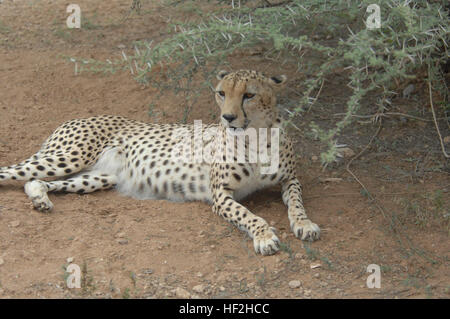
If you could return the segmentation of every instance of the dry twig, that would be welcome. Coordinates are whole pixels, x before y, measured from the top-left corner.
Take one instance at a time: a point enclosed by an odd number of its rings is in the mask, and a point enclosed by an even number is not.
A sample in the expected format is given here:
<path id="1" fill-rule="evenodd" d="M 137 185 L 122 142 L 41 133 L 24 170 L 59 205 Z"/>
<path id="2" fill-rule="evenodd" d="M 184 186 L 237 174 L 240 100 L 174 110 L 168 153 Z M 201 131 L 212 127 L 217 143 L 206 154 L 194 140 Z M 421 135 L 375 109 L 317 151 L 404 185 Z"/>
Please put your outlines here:
<path id="1" fill-rule="evenodd" d="M 434 123 L 439 137 L 440 143 L 442 150 L 443 155 L 447 158 L 449 158 L 450 157 L 446 152 L 445 147 L 439 128 L 437 121 L 436 116 L 434 109 L 432 98 L 431 78 L 431 75 L 429 70 L 428 75 L 428 81 L 429 93 L 430 105 L 432 112 Z"/>

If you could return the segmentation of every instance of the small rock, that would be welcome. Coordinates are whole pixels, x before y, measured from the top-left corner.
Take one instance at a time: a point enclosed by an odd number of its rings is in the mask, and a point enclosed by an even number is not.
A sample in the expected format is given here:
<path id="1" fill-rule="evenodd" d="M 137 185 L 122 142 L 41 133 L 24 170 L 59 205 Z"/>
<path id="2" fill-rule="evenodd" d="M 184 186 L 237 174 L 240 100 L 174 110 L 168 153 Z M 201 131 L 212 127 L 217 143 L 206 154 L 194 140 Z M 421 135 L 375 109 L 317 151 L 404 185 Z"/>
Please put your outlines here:
<path id="1" fill-rule="evenodd" d="M 200 278 L 203 277 L 203 274 L 200 272 L 199 272 L 195 275 L 198 275 L 196 276 Z"/>
<path id="2" fill-rule="evenodd" d="M 123 49 L 122 50 L 126 48 L 127 47 L 123 44 L 120 44 L 117 46 L 119 49 Z"/>
<path id="3" fill-rule="evenodd" d="M 311 264 L 310 267 L 311 269 L 320 268 L 321 266 L 321 264 L 319 263 L 314 263 L 316 264 Z"/>
<path id="4" fill-rule="evenodd" d="M 123 232 L 120 232 L 116 234 L 116 238 L 123 238 L 127 235 Z"/>
<path id="5" fill-rule="evenodd" d="M 74 257 L 71 257 L 67 258 L 67 263 L 69 263 L 69 264 L 73 262 L 74 261 Z"/>
<path id="6" fill-rule="evenodd" d="M 344 158 L 348 158 L 354 156 L 355 154 L 355 152 L 351 149 L 347 147 L 343 147 L 345 148 L 339 148 L 338 151 Z"/>
<path id="7" fill-rule="evenodd" d="M 222 292 L 226 290 L 225 287 L 221 286 L 220 285 L 219 290 Z"/>
<path id="8" fill-rule="evenodd" d="M 192 290 L 198 293 L 203 293 L 205 289 L 204 285 L 200 285 L 202 284 L 198 285 L 197 285 L 192 288 Z"/>
<path id="9" fill-rule="evenodd" d="M 4 263 L 3 257 L 2 259 L 0 256 L 0 265 L 3 265 Z"/>
<path id="10" fill-rule="evenodd" d="M 150 275 L 148 274 L 153 274 L 153 270 L 151 269 L 146 269 L 143 271 L 143 275 L 144 274 Z"/>
<path id="11" fill-rule="evenodd" d="M 290 284 L 288 284 L 291 289 L 295 289 L 300 287 L 301 286 L 301 282 L 298 280 L 293 280 L 288 283 Z"/>
<path id="12" fill-rule="evenodd" d="M 445 136 L 443 140 L 444 142 L 446 144 L 450 143 L 450 136 L 446 136 L 446 138 Z"/>
<path id="13" fill-rule="evenodd" d="M 187 299 L 191 296 L 189 292 L 184 289 L 180 287 L 179 287 L 175 289 L 174 292 L 176 296 L 177 297 L 183 299 Z"/>
<path id="14" fill-rule="evenodd" d="M 311 157 L 311 159 L 314 163 L 315 162 L 318 160 L 318 156 L 314 155 Z"/>
<path id="15" fill-rule="evenodd" d="M 20 225 L 20 221 L 18 220 L 14 220 L 16 221 L 12 221 L 10 225 L 12 227 L 18 227 Z"/>
<path id="16" fill-rule="evenodd" d="M 319 177 L 319 181 L 322 183 L 333 182 L 340 182 L 344 179 L 340 178 L 333 177 L 329 178 L 323 178 Z"/>
<path id="17" fill-rule="evenodd" d="M 284 241 L 288 236 L 289 235 L 285 232 L 284 231 L 281 235 L 281 237 Z"/>
<path id="18" fill-rule="evenodd" d="M 311 294 L 311 290 L 305 289 L 304 292 L 305 297 L 306 296 L 310 296 Z"/>
<path id="19" fill-rule="evenodd" d="M 404 99 L 405 98 L 409 98 L 412 93 L 414 92 L 415 88 L 414 84 L 409 84 L 409 85 L 405 87 L 402 93 Z"/>
<path id="20" fill-rule="evenodd" d="M 314 278 L 320 278 L 320 274 L 319 273 L 315 273 L 314 276 Z"/>
<path id="21" fill-rule="evenodd" d="M 229 278 L 226 274 L 222 273 L 220 273 L 217 277 L 217 279 L 216 277 L 217 282 L 222 282 L 228 280 Z"/>
<path id="22" fill-rule="evenodd" d="M 118 243 L 122 245 L 124 245 L 128 244 L 128 240 L 124 239 L 121 239 L 117 240 Z"/>

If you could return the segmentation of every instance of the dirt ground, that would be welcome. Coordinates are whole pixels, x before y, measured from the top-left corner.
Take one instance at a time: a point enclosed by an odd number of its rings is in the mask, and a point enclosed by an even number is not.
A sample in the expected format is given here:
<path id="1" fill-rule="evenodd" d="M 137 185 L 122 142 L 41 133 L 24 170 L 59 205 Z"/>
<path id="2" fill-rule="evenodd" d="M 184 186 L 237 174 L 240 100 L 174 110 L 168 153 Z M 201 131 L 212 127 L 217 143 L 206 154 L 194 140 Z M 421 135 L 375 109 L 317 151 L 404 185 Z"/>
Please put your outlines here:
<path id="1" fill-rule="evenodd" d="M 304 201 L 309 217 L 322 228 L 322 239 L 311 244 L 304 244 L 290 232 L 286 210 L 278 188 L 262 191 L 245 200 L 244 205 L 276 227 L 283 243 L 281 251 L 273 256 L 263 257 L 254 253 L 252 242 L 246 235 L 214 214 L 206 203 L 174 203 L 158 200 L 141 201 L 124 197 L 114 191 L 97 192 L 89 195 L 51 194 L 55 209 L 48 215 L 33 210 L 19 182 L 0 185 L 0 298 L 347 298 L 450 298 L 449 237 L 449 167 L 443 158 L 430 114 L 425 86 L 418 82 L 413 96 L 394 100 L 392 112 L 418 114 L 427 121 L 418 121 L 407 117 L 393 116 L 384 120 L 383 129 L 367 152 L 352 163 L 351 170 L 375 198 L 375 203 L 345 169 L 348 158 L 323 170 L 319 160 L 321 145 L 307 135 L 310 121 L 329 126 L 343 110 L 348 93 L 343 75 L 337 74 L 328 81 L 313 111 L 304 115 L 298 124 L 301 132 L 295 131 L 299 158 L 298 175 L 304 187 Z M 112 75 L 74 74 L 74 65 L 61 56 L 103 59 L 120 56 L 122 50 L 132 52 L 132 41 L 152 39 L 159 42 L 166 35 L 168 22 L 178 19 L 189 19 L 193 7 L 188 3 L 177 10 L 161 1 L 143 1 L 140 16 L 134 12 L 129 16 L 131 0 L 97 1 L 77 0 L 86 23 L 80 30 L 68 30 L 65 26 L 67 1 L 4 0 L 0 5 L 0 162 L 2 166 L 17 163 L 37 151 L 46 137 L 65 120 L 102 114 L 120 115 L 143 121 L 180 122 L 184 102 L 172 93 L 155 102 L 154 112 L 148 113 L 155 89 L 138 84 L 127 71 Z M 267 73 L 286 74 L 290 78 L 287 93 L 300 90 L 304 76 L 289 64 L 281 64 L 257 55 L 231 57 L 229 61 L 232 69 L 253 68 Z M 362 119 L 345 131 L 340 141 L 357 153 L 363 149 L 378 127 L 368 119 Z M 204 95 L 189 115 L 188 123 L 200 118 L 205 123 L 213 122 L 212 113 L 218 112 L 213 97 Z M 69 257 L 82 269 L 82 289 L 68 289 L 65 283 Z M 366 284 L 368 264 L 381 266 L 381 289 L 369 289 Z M 449 135 L 448 127 L 443 120 L 440 124 L 445 137 Z M 214 5 L 213 1 L 201 6 L 202 11 Z"/>

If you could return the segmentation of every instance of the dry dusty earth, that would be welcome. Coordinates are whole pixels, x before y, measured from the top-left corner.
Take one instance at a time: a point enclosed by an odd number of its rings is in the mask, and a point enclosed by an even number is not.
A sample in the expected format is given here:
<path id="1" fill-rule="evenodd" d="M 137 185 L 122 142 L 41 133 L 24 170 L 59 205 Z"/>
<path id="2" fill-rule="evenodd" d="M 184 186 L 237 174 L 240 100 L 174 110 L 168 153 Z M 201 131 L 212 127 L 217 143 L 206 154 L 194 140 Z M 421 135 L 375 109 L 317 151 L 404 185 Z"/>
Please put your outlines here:
<path id="1" fill-rule="evenodd" d="M 282 250 L 274 256 L 262 257 L 254 253 L 251 240 L 212 212 L 205 203 L 173 203 L 165 201 L 140 201 L 124 197 L 113 191 L 92 193 L 88 195 L 62 194 L 50 195 L 56 207 L 50 214 L 34 211 L 22 190 L 22 184 L 12 183 L 0 185 L 0 298 L 283 298 L 450 298 L 449 252 L 448 165 L 443 159 L 432 122 L 393 117 L 387 119 L 373 146 L 352 164 L 352 170 L 376 198 L 376 202 L 370 201 L 361 187 L 345 169 L 348 159 L 323 171 L 319 160 L 320 144 L 296 130 L 299 159 L 298 174 L 303 184 L 305 205 L 311 219 L 321 226 L 323 233 L 320 241 L 307 245 L 296 239 L 290 231 L 286 211 L 277 188 L 266 190 L 245 200 L 244 204 L 277 228 L 283 243 Z M 37 151 L 45 138 L 64 120 L 101 114 L 116 114 L 144 121 L 179 122 L 184 109 L 183 99 L 169 92 L 157 101 L 151 115 L 148 109 L 156 90 L 138 84 L 128 72 L 119 72 L 113 75 L 74 74 L 74 65 L 61 55 L 100 59 L 119 57 L 122 50 L 133 51 L 132 41 L 165 38 L 168 21 L 188 19 L 193 13 L 192 3 L 175 9 L 159 1 L 144 1 L 140 16 L 134 12 L 128 17 L 131 0 L 97 1 L 77 0 L 86 19 L 81 30 L 68 30 L 65 26 L 67 1 L 3 0 L 0 6 L 0 165 L 9 165 L 20 161 Z M 307 133 L 309 120 L 332 122 L 334 113 L 342 112 L 346 97 L 345 80 L 338 74 L 327 83 L 314 110 L 301 119 L 299 127 Z M 282 65 L 259 54 L 243 55 L 228 59 L 232 69 L 253 68 L 269 73 L 288 74 L 290 92 L 301 90 L 303 75 L 288 64 Z M 357 123 L 345 132 L 342 139 L 356 153 L 362 150 L 377 128 L 371 123 Z M 410 99 L 398 99 L 393 107 L 396 112 L 420 111 L 424 119 L 430 119 L 425 86 L 419 84 L 416 94 Z M 188 122 L 198 119 L 211 123 L 217 110 L 212 96 L 204 95 L 189 114 Z M 68 289 L 64 280 L 68 257 L 82 268 L 82 289 Z M 368 264 L 381 266 L 381 289 L 369 289 L 366 285 Z M 440 122 L 445 137 L 450 135 L 445 123 Z M 206 2 L 200 8 L 206 11 L 215 2 Z M 295 279 L 300 282 L 299 287 L 289 287 Z"/>

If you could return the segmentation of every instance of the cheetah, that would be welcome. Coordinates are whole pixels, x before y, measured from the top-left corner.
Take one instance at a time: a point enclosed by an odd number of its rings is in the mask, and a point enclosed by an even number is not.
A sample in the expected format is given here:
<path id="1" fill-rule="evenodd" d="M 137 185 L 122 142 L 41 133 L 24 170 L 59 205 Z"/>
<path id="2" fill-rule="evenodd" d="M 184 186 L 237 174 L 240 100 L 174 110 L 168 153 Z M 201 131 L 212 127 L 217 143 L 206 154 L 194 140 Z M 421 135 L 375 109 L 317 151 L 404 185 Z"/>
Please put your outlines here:
<path id="1" fill-rule="evenodd" d="M 275 231 L 264 219 L 250 211 L 238 201 L 257 190 L 278 184 L 282 185 L 282 198 L 287 208 L 291 229 L 298 239 L 312 241 L 320 238 L 319 226 L 308 219 L 302 201 L 301 185 L 296 176 L 296 159 L 292 142 L 284 131 L 276 104 L 276 92 L 286 84 L 286 75 L 267 77 L 258 71 L 241 70 L 233 72 L 221 71 L 217 74 L 218 83 L 215 89 L 215 98 L 221 112 L 219 123 L 200 126 L 202 133 L 214 128 L 217 134 L 200 141 L 213 156 L 219 154 L 218 149 L 230 148 L 225 142 L 229 132 L 246 132 L 252 129 L 270 128 L 279 130 L 278 147 L 278 169 L 272 174 L 261 174 L 262 163 L 259 158 L 256 162 L 248 161 L 247 151 L 243 162 L 237 162 L 235 156 L 231 162 L 224 156 L 214 156 L 211 161 L 186 162 L 174 157 L 174 149 L 179 141 L 176 131 L 181 129 L 194 134 L 194 125 L 144 123 L 119 116 L 105 115 L 68 121 L 57 128 L 36 154 L 16 165 L 0 168 L 0 183 L 10 180 L 26 181 L 24 189 L 36 210 L 43 212 L 52 211 L 53 205 L 48 196 L 48 192 L 72 192 L 82 194 L 90 193 L 98 190 L 117 189 L 120 193 L 140 199 L 165 199 L 175 201 L 204 201 L 211 204 L 214 212 L 247 233 L 253 240 L 255 253 L 270 255 L 279 251 L 280 243 Z M 267 153 L 272 150 L 270 143 L 275 141 L 270 134 L 265 146 Z M 244 136 L 246 147 L 250 140 Z"/>

